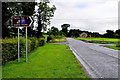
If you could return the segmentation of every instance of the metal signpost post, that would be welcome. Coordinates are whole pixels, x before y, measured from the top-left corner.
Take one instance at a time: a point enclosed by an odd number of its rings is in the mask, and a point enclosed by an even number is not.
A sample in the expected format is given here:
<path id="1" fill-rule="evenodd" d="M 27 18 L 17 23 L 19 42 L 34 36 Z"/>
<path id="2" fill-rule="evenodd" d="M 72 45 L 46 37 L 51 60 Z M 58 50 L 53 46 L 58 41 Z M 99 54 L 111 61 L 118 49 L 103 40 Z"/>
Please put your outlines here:
<path id="1" fill-rule="evenodd" d="M 28 16 L 13 16 L 12 19 L 12 26 L 14 27 L 18 27 L 18 63 L 20 60 L 20 44 L 19 31 L 19 27 L 26 27 L 26 63 L 28 60 L 28 47 L 27 34 L 27 27 L 31 27 L 33 22 L 33 21 L 32 17 Z"/>
<path id="2" fill-rule="evenodd" d="M 28 53 L 27 49 L 28 51 L 27 47 L 28 43 L 27 42 L 27 26 L 26 28 L 26 63 L 28 60 L 28 56 L 27 51 Z"/>
<path id="3" fill-rule="evenodd" d="M 19 32 L 19 26 L 18 28 L 18 62 L 20 62 L 20 43 Z"/>

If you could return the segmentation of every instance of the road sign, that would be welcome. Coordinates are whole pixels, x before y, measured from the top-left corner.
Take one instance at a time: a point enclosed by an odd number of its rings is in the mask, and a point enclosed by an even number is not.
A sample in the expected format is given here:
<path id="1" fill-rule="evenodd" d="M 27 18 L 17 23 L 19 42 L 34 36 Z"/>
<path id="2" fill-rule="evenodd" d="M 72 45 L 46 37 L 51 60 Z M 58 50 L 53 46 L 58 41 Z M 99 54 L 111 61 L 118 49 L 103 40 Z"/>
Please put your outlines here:
<path id="1" fill-rule="evenodd" d="M 17 27 L 31 27 L 33 23 L 33 20 L 31 16 L 13 16 L 12 19 L 12 26 Z"/>
<path id="2" fill-rule="evenodd" d="M 20 44 L 19 31 L 19 27 L 26 27 L 26 63 L 28 60 L 28 49 L 27 51 L 28 47 L 27 49 L 28 45 L 27 47 L 28 43 L 27 40 L 27 27 L 31 27 L 33 23 L 33 21 L 32 17 L 28 16 L 12 16 L 12 24 L 10 24 L 14 27 L 18 27 L 18 60 L 20 63 Z"/>

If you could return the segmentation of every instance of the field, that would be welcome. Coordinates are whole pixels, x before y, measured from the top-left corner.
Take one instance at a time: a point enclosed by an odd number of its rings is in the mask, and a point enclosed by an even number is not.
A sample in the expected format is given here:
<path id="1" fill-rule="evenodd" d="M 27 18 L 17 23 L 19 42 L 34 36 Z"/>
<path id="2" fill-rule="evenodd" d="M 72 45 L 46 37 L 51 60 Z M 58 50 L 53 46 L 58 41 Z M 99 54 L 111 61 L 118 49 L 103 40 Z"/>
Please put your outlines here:
<path id="1" fill-rule="evenodd" d="M 116 42 L 120 41 L 120 39 L 112 38 L 76 38 L 74 39 L 80 40 L 80 39 L 84 40 L 93 41 L 112 41 Z"/>
<path id="2" fill-rule="evenodd" d="M 85 72 L 82 68 L 83 68 L 82 65 L 78 64 L 78 63 L 73 54 L 69 49 L 69 47 L 65 45 L 55 44 L 53 44 L 49 43 L 42 47 L 39 47 L 35 50 L 29 54 L 29 57 L 28 62 L 22 62 L 24 61 L 19 62 L 15 61 L 12 61 L 8 63 L 3 66 L 3 74 L 2 72 L 3 78 L 88 78 L 88 77 Z"/>
<path id="3" fill-rule="evenodd" d="M 116 42 L 120 42 L 120 39 L 112 38 L 75 38 L 73 39 L 82 40 L 95 41 L 105 41 Z M 111 46 L 103 46 L 105 47 L 117 50 L 120 50 L 120 47 L 118 47 L 115 45 Z M 92 43 L 103 44 L 115 44 L 117 43 L 113 43 L 101 42 L 94 42 Z"/>

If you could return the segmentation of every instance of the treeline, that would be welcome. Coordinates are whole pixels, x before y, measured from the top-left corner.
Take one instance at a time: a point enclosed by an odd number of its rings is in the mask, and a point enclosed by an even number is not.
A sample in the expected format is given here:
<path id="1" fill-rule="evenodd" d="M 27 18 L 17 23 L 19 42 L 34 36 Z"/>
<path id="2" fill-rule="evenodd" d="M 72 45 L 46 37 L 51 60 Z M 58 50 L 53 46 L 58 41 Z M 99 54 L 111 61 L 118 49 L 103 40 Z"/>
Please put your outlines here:
<path id="1" fill-rule="evenodd" d="M 83 32 L 87 33 L 88 37 L 97 37 L 110 38 L 120 38 L 120 29 L 116 30 L 117 31 L 110 30 L 106 30 L 106 33 L 102 34 L 101 34 L 98 32 L 92 32 L 86 31 L 82 31 L 78 29 L 71 29 L 68 34 L 68 37 L 79 37 L 81 33 L 82 35 Z"/>
<path id="2" fill-rule="evenodd" d="M 103 37 L 108 38 L 120 38 L 120 29 L 119 29 L 115 31 L 111 30 L 106 30 L 106 33 L 102 35 Z"/>
<path id="3" fill-rule="evenodd" d="M 52 27 L 48 29 L 47 34 L 50 35 L 58 36 L 58 35 L 67 37 L 68 33 L 68 27 L 70 27 L 70 24 L 64 24 L 62 25 L 61 26 L 62 30 L 60 30 L 56 27 L 52 26 Z"/>
<path id="4" fill-rule="evenodd" d="M 97 37 L 110 38 L 120 38 L 120 29 L 116 30 L 117 31 L 110 30 L 106 30 L 106 33 L 105 34 L 101 34 L 98 32 L 94 32 L 84 31 L 77 29 L 72 29 L 68 30 L 68 29 L 70 26 L 70 24 L 64 24 L 62 25 L 61 26 L 62 30 L 60 30 L 56 27 L 52 26 L 51 29 L 50 27 L 47 33 L 49 35 L 59 36 L 60 34 L 60 36 L 73 37 L 80 37 L 80 34 L 85 33 L 87 34 L 87 37 Z"/>

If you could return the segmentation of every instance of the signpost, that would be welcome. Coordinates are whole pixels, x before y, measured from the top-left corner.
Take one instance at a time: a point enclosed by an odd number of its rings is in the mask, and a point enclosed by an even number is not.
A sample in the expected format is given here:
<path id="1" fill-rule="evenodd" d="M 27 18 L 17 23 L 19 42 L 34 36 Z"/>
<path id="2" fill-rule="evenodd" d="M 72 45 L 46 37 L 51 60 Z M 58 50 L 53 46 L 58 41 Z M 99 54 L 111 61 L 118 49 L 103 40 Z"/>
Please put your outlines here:
<path id="1" fill-rule="evenodd" d="M 22 27 L 26 27 L 26 63 L 28 60 L 28 53 L 27 44 L 28 46 L 27 39 L 27 27 L 31 27 L 33 23 L 33 20 L 31 16 L 13 16 L 12 19 L 12 24 L 10 24 L 14 27 L 18 27 L 18 63 L 20 60 L 20 43 L 19 32 L 19 28 Z"/>

